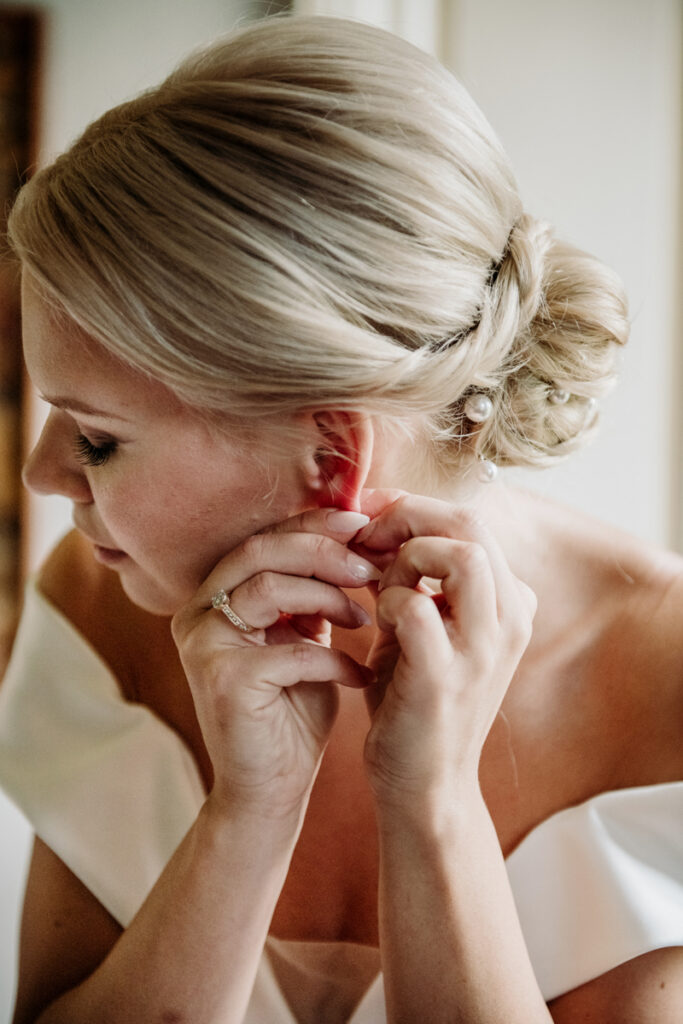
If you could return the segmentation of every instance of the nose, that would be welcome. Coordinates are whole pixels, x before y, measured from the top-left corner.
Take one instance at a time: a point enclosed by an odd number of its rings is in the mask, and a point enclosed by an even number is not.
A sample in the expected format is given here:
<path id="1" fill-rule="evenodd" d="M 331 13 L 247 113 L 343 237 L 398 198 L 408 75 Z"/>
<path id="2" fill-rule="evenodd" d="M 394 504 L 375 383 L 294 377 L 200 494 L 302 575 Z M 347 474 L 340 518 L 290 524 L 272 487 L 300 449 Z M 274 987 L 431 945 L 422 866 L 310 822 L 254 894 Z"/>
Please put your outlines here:
<path id="1" fill-rule="evenodd" d="M 76 429 L 74 423 L 65 413 L 52 409 L 49 414 L 38 441 L 29 456 L 23 468 L 22 479 L 27 488 L 37 494 L 58 494 L 78 503 L 90 503 L 92 497 L 89 484 L 83 468 L 77 460 L 73 444 L 73 440 Z"/>

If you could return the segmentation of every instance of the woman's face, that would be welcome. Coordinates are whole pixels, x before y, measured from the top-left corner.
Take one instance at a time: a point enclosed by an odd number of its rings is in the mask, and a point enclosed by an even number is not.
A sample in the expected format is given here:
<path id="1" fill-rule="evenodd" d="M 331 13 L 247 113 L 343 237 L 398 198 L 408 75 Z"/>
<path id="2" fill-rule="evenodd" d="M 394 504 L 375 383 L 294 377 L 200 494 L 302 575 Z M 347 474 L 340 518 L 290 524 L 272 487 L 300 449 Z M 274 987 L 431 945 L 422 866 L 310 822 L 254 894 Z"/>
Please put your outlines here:
<path id="1" fill-rule="evenodd" d="M 227 430 L 217 430 L 182 405 L 163 385 L 141 377 L 85 338 L 76 328 L 56 326 L 39 294 L 26 280 L 23 291 L 24 351 L 29 374 L 37 390 L 52 405 L 44 429 L 24 469 L 24 481 L 34 492 L 62 494 L 72 501 L 74 525 L 93 543 L 96 558 L 119 573 L 124 589 L 134 602 L 157 614 L 173 614 L 192 594 L 221 557 L 250 535 L 313 504 L 300 460 L 279 458 L 265 461 L 262 443 L 256 449 Z"/>

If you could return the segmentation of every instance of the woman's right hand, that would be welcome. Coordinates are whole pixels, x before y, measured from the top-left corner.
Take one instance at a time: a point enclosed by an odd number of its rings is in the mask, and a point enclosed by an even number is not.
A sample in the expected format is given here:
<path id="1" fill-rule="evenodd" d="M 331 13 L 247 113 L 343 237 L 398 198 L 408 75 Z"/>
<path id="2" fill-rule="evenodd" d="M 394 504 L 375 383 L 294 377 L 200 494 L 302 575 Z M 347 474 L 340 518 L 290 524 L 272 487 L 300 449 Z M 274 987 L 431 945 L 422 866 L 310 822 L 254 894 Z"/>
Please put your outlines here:
<path id="1" fill-rule="evenodd" d="M 352 629 L 367 623 L 367 614 L 340 589 L 357 588 L 380 576 L 371 564 L 349 550 L 346 545 L 369 519 L 361 514 L 318 509 L 306 512 L 247 539 L 218 563 L 192 600 L 172 619 L 173 634 L 192 693 L 203 737 L 213 765 L 214 785 L 210 798 L 219 808 L 233 810 L 237 807 L 270 817 L 294 815 L 298 819 L 306 803 L 339 703 L 335 684 L 360 688 L 369 682 L 372 674 L 346 654 L 329 647 L 330 623 Z M 255 629 L 249 634 L 241 632 L 210 604 L 216 592 L 224 589 L 236 614 Z"/>

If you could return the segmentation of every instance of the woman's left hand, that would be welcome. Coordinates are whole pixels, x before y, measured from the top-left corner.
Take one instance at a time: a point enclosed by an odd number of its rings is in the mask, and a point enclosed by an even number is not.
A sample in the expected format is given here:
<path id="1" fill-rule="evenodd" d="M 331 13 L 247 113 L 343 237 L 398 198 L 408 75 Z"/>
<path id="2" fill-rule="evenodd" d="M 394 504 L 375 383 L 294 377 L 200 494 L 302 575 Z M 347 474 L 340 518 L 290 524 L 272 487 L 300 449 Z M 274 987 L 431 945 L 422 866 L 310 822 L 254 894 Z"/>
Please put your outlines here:
<path id="1" fill-rule="evenodd" d="M 529 587 L 513 575 L 496 540 L 474 514 L 439 500 L 404 494 L 377 514 L 382 501 L 381 492 L 368 492 L 363 510 L 376 516 L 356 537 L 352 546 L 384 568 L 377 595 L 377 620 L 381 633 L 371 652 L 369 662 L 379 679 L 367 692 L 372 721 L 364 756 L 377 801 L 402 804 L 443 796 L 452 799 L 455 787 L 478 785 L 478 768 L 482 747 L 529 639 L 537 600 Z"/>

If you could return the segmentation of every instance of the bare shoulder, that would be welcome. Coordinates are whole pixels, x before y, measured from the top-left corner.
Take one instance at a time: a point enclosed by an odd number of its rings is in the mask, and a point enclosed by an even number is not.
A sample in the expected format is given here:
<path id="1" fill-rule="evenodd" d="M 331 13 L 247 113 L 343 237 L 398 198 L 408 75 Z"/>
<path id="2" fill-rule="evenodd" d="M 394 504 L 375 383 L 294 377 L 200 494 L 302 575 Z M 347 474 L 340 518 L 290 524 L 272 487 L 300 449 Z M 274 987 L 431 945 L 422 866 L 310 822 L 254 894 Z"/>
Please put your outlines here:
<path id="1" fill-rule="evenodd" d="M 38 580 L 38 588 L 76 628 L 109 667 L 127 700 L 144 704 L 181 736 L 194 754 L 207 786 L 211 783 L 212 771 L 201 735 L 191 695 L 171 633 L 169 619 L 153 615 L 132 603 L 123 590 L 118 575 L 95 560 L 89 543 L 74 531 L 59 544 L 45 563 Z"/>
<path id="2" fill-rule="evenodd" d="M 74 625 L 87 635 L 89 623 L 94 619 L 93 610 L 96 604 L 102 603 L 103 611 L 111 610 L 112 602 L 121 603 L 118 593 L 121 589 L 114 574 L 103 567 L 93 558 L 91 546 L 77 531 L 72 531 L 63 538 L 49 555 L 38 575 L 38 588 Z"/>
<path id="3" fill-rule="evenodd" d="M 581 788 L 571 796 L 573 802 L 603 790 L 673 781 L 683 779 L 683 746 L 681 728 L 683 705 L 683 557 L 569 508 L 544 499 L 532 505 L 535 536 L 543 539 L 544 558 L 539 560 L 539 616 L 543 627 L 543 605 L 551 625 L 541 637 L 540 653 L 550 652 L 542 663 L 546 677 L 557 681 L 547 700 L 553 716 L 562 715 L 567 737 L 567 749 L 583 753 L 572 761 L 574 774 L 582 776 Z"/>
<path id="4" fill-rule="evenodd" d="M 680 724 L 683 707 L 683 559 L 674 553 L 666 552 L 632 539 L 617 537 L 608 550 L 612 557 L 603 593 L 605 624 L 597 650 L 596 665 L 605 720 L 610 719 L 619 755 L 620 780 L 623 784 L 654 783 L 683 779 L 683 748 Z"/>
<path id="5" fill-rule="evenodd" d="M 139 676 L 143 665 L 151 670 L 176 663 L 177 657 L 171 636 L 168 620 L 153 615 L 134 605 L 126 595 L 115 572 L 101 565 L 95 560 L 89 543 L 74 530 L 60 542 L 47 559 L 38 576 L 38 589 L 74 626 L 109 666 L 125 691 L 134 696 L 139 688 Z"/>
<path id="6" fill-rule="evenodd" d="M 672 695 L 683 695 L 683 558 L 674 553 L 662 551 L 634 542 L 632 551 L 615 561 L 615 572 L 623 577 L 623 583 L 614 582 L 615 599 L 613 627 L 634 671 L 628 674 L 635 684 L 645 686 L 652 697 L 652 687 L 657 686 Z"/>
<path id="7" fill-rule="evenodd" d="M 683 691 L 683 556 L 647 542 L 615 527 L 553 503 L 544 503 L 541 513 L 541 526 L 552 547 L 560 552 L 557 564 L 553 565 L 551 589 L 554 594 L 562 593 L 569 609 L 574 608 L 576 620 L 585 619 L 588 610 L 592 628 L 590 632 L 603 659 L 603 666 L 612 664 L 633 682 L 651 687 L 655 679 L 675 690 Z M 544 563 L 543 572 L 548 580 L 548 564 Z"/>

